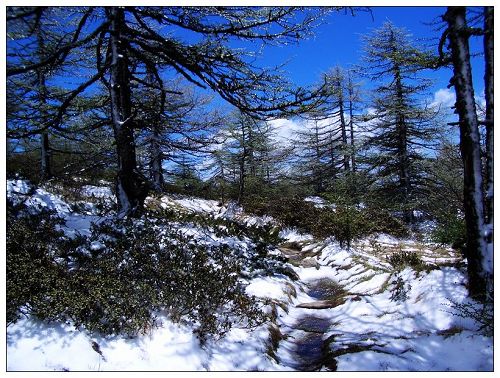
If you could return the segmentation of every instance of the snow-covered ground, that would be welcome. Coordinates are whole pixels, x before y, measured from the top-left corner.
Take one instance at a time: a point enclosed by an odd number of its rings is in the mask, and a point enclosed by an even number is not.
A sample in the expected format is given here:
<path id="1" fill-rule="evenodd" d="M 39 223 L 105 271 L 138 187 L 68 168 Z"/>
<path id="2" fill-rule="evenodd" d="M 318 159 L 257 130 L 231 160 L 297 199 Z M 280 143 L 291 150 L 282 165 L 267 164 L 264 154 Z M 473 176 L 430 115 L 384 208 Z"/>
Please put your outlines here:
<path id="1" fill-rule="evenodd" d="M 225 371 L 229 370 L 286 371 L 293 370 L 293 359 L 297 359 L 296 342 L 304 332 L 296 328 L 297 321 L 313 317 L 324 320 L 324 328 L 319 338 L 331 341 L 327 345 L 339 371 L 359 370 L 364 371 L 493 371 L 493 339 L 477 332 L 478 326 L 473 319 L 457 316 L 451 304 L 468 302 L 465 272 L 452 264 L 462 259 L 449 250 L 410 240 L 400 240 L 383 235 L 360 241 L 349 251 L 342 249 L 332 240 L 316 241 L 309 235 L 301 235 L 291 228 L 280 231 L 280 237 L 301 246 L 296 248 L 312 254 L 316 265 L 296 263 L 293 269 L 301 279 L 294 281 L 283 275 L 258 276 L 248 281 L 247 292 L 258 297 L 267 298 L 275 304 L 276 317 L 273 323 L 280 330 L 281 338 L 274 349 L 274 358 L 270 352 L 270 324 L 264 324 L 254 329 L 247 329 L 237 324 L 222 339 L 201 345 L 188 325 L 174 323 L 159 313 L 160 326 L 136 338 L 92 336 L 67 324 L 45 323 L 33 318 L 24 318 L 7 327 L 7 370 L 68 371 Z M 31 189 L 24 180 L 10 180 L 7 184 L 7 194 L 10 199 L 53 209 L 66 219 L 65 231 L 68 235 L 89 233 L 90 223 L 100 221 L 102 216 L 75 212 L 63 198 L 40 188 Z M 214 201 L 178 196 L 163 196 L 160 200 L 161 206 L 238 220 L 248 224 L 273 223 L 270 217 L 259 218 L 244 214 L 235 204 L 222 205 Z M 339 284 L 344 290 L 343 300 L 331 308 L 315 309 L 296 306 L 315 301 L 310 292 L 310 285 L 322 279 L 329 279 Z M 424 261 L 435 265 L 435 269 L 417 272 L 409 267 L 395 273 L 385 258 L 389 251 L 397 249 L 417 251 Z M 84 186 L 84 193 L 91 197 L 110 198 L 111 192 L 108 188 Z M 397 301 L 393 299 L 397 278 L 402 286 L 405 299 Z M 195 237 L 203 237 L 198 229 L 180 224 Z M 247 248 L 248 241 L 228 237 L 242 249 Z M 221 242 L 212 235 L 211 242 Z M 89 201 L 87 208 L 95 206 Z"/>

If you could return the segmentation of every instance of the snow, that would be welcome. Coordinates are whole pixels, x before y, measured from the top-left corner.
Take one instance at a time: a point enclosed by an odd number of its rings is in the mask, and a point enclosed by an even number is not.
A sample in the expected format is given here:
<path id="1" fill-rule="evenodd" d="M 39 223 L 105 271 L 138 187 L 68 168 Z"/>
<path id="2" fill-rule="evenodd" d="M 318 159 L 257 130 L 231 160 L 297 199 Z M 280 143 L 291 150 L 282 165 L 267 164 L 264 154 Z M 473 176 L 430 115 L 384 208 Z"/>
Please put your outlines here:
<path id="1" fill-rule="evenodd" d="M 336 204 L 330 203 L 324 199 L 318 196 L 311 196 L 304 198 L 305 203 L 306 202 L 311 202 L 317 208 L 324 208 L 326 207 L 331 209 L 335 211 L 336 209 Z"/>
<path id="2" fill-rule="evenodd" d="M 376 238 L 374 240 L 379 243 L 392 244 L 397 243 L 398 241 L 398 239 L 392 236 L 385 234 L 378 234 Z"/>
<path id="3" fill-rule="evenodd" d="M 27 181 L 25 180 L 15 179 L 17 180 L 8 180 L 7 183 L 7 192 L 10 193 L 25 194 L 29 193 L 31 187 Z"/>
<path id="4" fill-rule="evenodd" d="M 423 246 L 412 240 L 401 240 L 388 235 L 378 235 L 356 243 L 350 251 L 343 249 L 333 240 L 318 241 L 293 229 L 282 229 L 279 235 L 287 241 L 301 243 L 303 251 L 316 251 L 319 268 L 292 267 L 301 279 L 296 282 L 282 275 L 258 276 L 247 280 L 246 293 L 281 304 L 285 307 L 277 306 L 276 324 L 287 337 L 281 341 L 276 351 L 277 361 L 266 354 L 269 344 L 269 323 L 250 329 L 238 323 L 220 340 L 210 340 L 202 347 L 194 334 L 193 325 L 174 323 L 162 313 L 158 314 L 158 326 L 133 339 L 115 336 L 106 338 L 76 329 L 70 324 L 41 322 L 33 317 L 25 317 L 6 328 L 6 365 L 8 371 L 76 371 L 224 371 L 231 370 L 290 371 L 294 357 L 293 352 L 294 342 L 305 332 L 292 328 L 297 321 L 309 316 L 322 317 L 330 322 L 322 338 L 334 337 L 329 349 L 335 354 L 338 371 L 493 371 L 493 339 L 477 332 L 478 326 L 473 319 L 457 316 L 452 309 L 453 303 L 468 303 L 472 306 L 478 305 L 467 298 L 466 271 L 450 266 L 418 272 L 408 267 L 398 272 L 393 271 L 383 255 L 376 255 L 375 242 L 385 249 L 404 245 L 404 250 L 418 251 L 424 260 L 436 263 L 461 260 L 450 251 L 442 250 L 438 256 L 430 243 Z M 48 189 L 32 188 L 28 181 L 8 180 L 7 196 L 16 202 L 23 201 L 30 206 L 39 206 L 54 210 L 65 219 L 64 231 L 69 235 L 89 234 L 91 222 L 102 221 L 102 217 L 74 212 L 69 204 Z M 183 196 L 161 196 L 161 206 L 236 220 L 249 224 L 273 223 L 271 217 L 256 217 L 246 214 L 234 204 L 220 206 L 219 202 Z M 332 308 L 313 310 L 296 306 L 315 301 L 308 293 L 308 285 L 325 278 L 336 281 L 347 292 L 344 302 Z M 210 231 L 192 225 L 174 222 L 173 226 L 186 234 L 210 244 L 225 243 L 248 254 L 252 243 L 248 238 L 217 237 Z M 82 186 L 82 193 L 90 197 L 110 199 L 110 188 Z M 397 277 L 401 277 L 406 293 L 406 299 L 398 302 L 391 299 Z M 102 242 L 96 241 L 89 246 L 92 250 L 106 248 Z M 359 346 L 357 352 L 343 353 L 339 352 L 352 345 Z M 101 355 L 92 346 L 97 342 Z"/>
<path id="5" fill-rule="evenodd" d="M 305 203 L 306 202 L 311 202 L 316 205 L 320 205 L 317 207 L 321 207 L 326 204 L 326 201 L 322 198 L 318 196 L 311 196 L 304 198 Z"/>
<path id="6" fill-rule="evenodd" d="M 113 197 L 113 194 L 110 187 L 104 186 L 100 186 L 86 185 L 81 188 L 81 192 L 84 196 L 98 198 L 109 198 Z"/>
<path id="7" fill-rule="evenodd" d="M 71 212 L 70 206 L 61 199 L 60 196 L 54 195 L 41 188 L 37 188 L 31 195 L 30 193 L 32 189 L 30 184 L 26 181 L 22 180 L 7 180 L 7 193 L 9 194 L 9 198 L 17 204 L 23 202 L 35 211 L 39 211 L 41 209 L 51 210 L 55 211 L 61 215 L 67 214 Z"/>
<path id="8" fill-rule="evenodd" d="M 280 231 L 279 236 L 281 238 L 285 239 L 290 242 L 298 242 L 307 240 L 312 239 L 312 235 L 303 234 L 299 233 L 296 229 L 290 228 L 285 228 Z"/>
<path id="9" fill-rule="evenodd" d="M 168 205 L 176 205 L 193 212 L 200 212 L 210 214 L 214 214 L 219 212 L 222 208 L 218 206 L 218 202 L 216 201 L 206 200 L 197 198 L 187 197 L 182 197 L 180 196 L 176 198 L 169 196 L 162 196 L 161 200 L 165 207 L 168 207 Z"/>
<path id="10" fill-rule="evenodd" d="M 391 342 L 378 351 L 365 351 L 353 354 L 347 354 L 338 358 L 338 369 L 344 371 L 466 371 L 491 371 L 493 365 L 492 348 L 491 342 L 486 337 L 476 335 L 470 332 L 466 331 L 459 335 L 454 335 L 447 338 L 435 335 L 429 335 L 416 337 L 410 341 L 402 339 Z M 450 361 L 455 365 L 450 369 Z M 485 354 L 491 356 L 484 359 Z M 388 350 L 392 354 L 386 354 Z"/>
<path id="11" fill-rule="evenodd" d="M 287 281 L 285 279 L 272 277 L 263 277 L 254 279 L 246 288 L 247 294 L 256 296 L 257 297 L 273 299 L 282 300 L 286 300 L 287 298 L 285 291 L 284 286 Z"/>
<path id="12" fill-rule="evenodd" d="M 83 332 L 76 331 L 67 325 L 54 325 L 48 326 L 38 321 L 30 319 L 24 319 L 9 327 L 7 338 L 8 351 L 7 370 L 68 370 L 91 371 L 119 370 L 128 371 L 155 370 L 204 370 L 203 364 L 206 357 L 197 340 L 188 327 L 174 324 L 168 321 L 149 335 L 144 335 L 134 339 L 116 338 L 112 339 L 92 338 Z M 92 341 L 97 342 L 103 355 L 101 357 L 92 347 Z"/>

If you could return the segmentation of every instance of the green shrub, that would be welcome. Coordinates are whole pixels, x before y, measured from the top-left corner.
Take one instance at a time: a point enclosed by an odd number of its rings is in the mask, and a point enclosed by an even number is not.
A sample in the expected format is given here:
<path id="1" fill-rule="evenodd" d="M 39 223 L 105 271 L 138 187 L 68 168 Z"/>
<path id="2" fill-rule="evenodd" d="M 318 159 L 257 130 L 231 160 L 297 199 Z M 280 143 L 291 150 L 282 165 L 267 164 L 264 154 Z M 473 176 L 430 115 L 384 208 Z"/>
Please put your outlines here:
<path id="1" fill-rule="evenodd" d="M 6 174 L 7 178 L 12 179 L 20 177 L 28 180 L 33 183 L 36 183 L 40 181 L 40 154 L 39 150 L 35 150 L 28 152 L 17 152 L 15 153 L 11 152 L 7 153 L 6 160 Z"/>
<path id="2" fill-rule="evenodd" d="M 466 233 L 465 220 L 455 215 L 449 215 L 446 217 L 444 217 L 438 220 L 438 225 L 431 235 L 433 241 L 440 244 L 451 245 L 455 249 L 460 249 L 465 247 L 466 237 Z"/>
<path id="3" fill-rule="evenodd" d="M 402 219 L 398 218 L 391 214 L 388 210 L 377 207 L 369 207 L 364 210 L 366 217 L 371 220 L 372 227 L 371 230 L 372 233 L 383 233 L 395 236 L 396 237 L 405 237 L 409 235 L 409 230 L 407 226 Z"/>
<path id="4" fill-rule="evenodd" d="M 353 206 L 337 206 L 335 210 L 326 209 L 320 209 L 312 226 L 311 231 L 314 236 L 321 238 L 332 236 L 339 242 L 340 246 L 350 248 L 351 242 L 367 235 L 371 232 L 372 226 L 371 222 L 364 213 Z"/>
<path id="5" fill-rule="evenodd" d="M 282 226 L 294 227 L 303 232 L 309 233 L 318 238 L 333 237 L 340 242 L 341 247 L 345 247 L 350 248 L 351 242 L 362 237 L 367 235 L 373 231 L 373 223 L 369 216 L 364 210 L 358 209 L 354 206 L 342 205 L 337 206 L 334 210 L 328 207 L 320 208 L 316 207 L 312 202 L 308 202 L 299 197 L 295 196 L 269 200 L 255 199 L 252 201 L 247 200 L 245 209 L 258 215 L 270 215 L 281 223 Z"/>
<path id="6" fill-rule="evenodd" d="M 427 264 L 420 258 L 416 252 L 408 251 L 398 251 L 389 256 L 386 257 L 387 261 L 393 266 L 395 270 L 399 271 L 404 269 L 406 267 L 410 267 L 417 271 L 425 270 L 427 268 Z"/>
<path id="7" fill-rule="evenodd" d="M 271 216 L 280 222 L 282 226 L 295 227 L 302 231 L 309 232 L 312 225 L 319 210 L 311 202 L 307 202 L 298 196 L 276 196 L 264 198 L 256 196 L 245 198 L 243 205 L 246 211 L 260 216 L 267 215 Z"/>
<path id="8" fill-rule="evenodd" d="M 37 214 L 28 214 L 18 215 L 26 210 L 22 205 L 14 205 L 8 200 L 7 205 L 6 234 L 6 298 L 7 324 L 15 322 L 23 312 L 29 311 L 26 305 L 32 305 L 33 301 L 58 284 L 57 279 L 60 270 L 53 263 L 54 256 L 57 254 L 63 233 L 56 230 L 56 226 L 62 224 L 62 219 L 55 216 L 55 212 L 44 210 Z"/>
<path id="9" fill-rule="evenodd" d="M 92 236 L 73 239 L 66 238 L 56 227 L 62 220 L 47 212 L 36 215 L 23 215 L 22 211 L 9 205 L 7 228 L 7 306 L 8 322 L 14 322 L 21 313 L 30 314 L 49 321 L 70 321 L 77 327 L 104 334 L 124 334 L 132 336 L 149 329 L 155 325 L 155 312 L 164 311 L 175 321 L 190 321 L 195 325 L 197 334 L 202 342 L 211 335 L 221 336 L 230 328 L 232 319 L 244 320 L 251 326 L 263 321 L 264 317 L 253 298 L 247 296 L 239 280 L 240 263 L 228 246 L 208 246 L 174 232 L 156 219 L 135 221 L 108 221 L 92 227 Z"/>

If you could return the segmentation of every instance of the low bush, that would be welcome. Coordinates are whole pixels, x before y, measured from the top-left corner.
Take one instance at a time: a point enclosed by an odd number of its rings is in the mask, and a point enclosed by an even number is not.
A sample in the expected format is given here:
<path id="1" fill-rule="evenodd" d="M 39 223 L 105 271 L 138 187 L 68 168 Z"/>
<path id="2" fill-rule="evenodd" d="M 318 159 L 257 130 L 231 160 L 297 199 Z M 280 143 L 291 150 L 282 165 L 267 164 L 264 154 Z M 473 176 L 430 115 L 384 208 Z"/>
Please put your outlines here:
<path id="1" fill-rule="evenodd" d="M 314 223 L 314 219 L 319 210 L 312 203 L 304 201 L 300 196 L 275 196 L 263 198 L 255 196 L 245 198 L 243 205 L 246 211 L 260 216 L 269 215 L 276 219 L 284 226 L 295 227 L 302 231 L 310 232 L 310 226 Z"/>
<path id="2" fill-rule="evenodd" d="M 255 199 L 251 202 L 247 202 L 245 209 L 258 215 L 270 215 L 281 223 L 281 226 L 294 227 L 303 232 L 309 233 L 318 238 L 333 237 L 340 242 L 341 247 L 345 247 L 350 248 L 351 242 L 373 232 L 373 223 L 368 213 L 361 209 L 357 209 L 355 206 L 341 205 L 337 206 L 334 210 L 328 207 L 320 208 L 316 207 L 312 202 L 308 202 L 299 197 L 295 197 L 274 198 L 263 200 Z"/>
<path id="3" fill-rule="evenodd" d="M 440 217 L 437 222 L 438 224 L 436 228 L 433 232 L 431 236 L 433 241 L 440 244 L 451 245 L 455 249 L 462 249 L 465 247 L 466 239 L 466 233 L 465 220 L 455 215 L 451 214 L 445 217 Z"/>
<path id="4" fill-rule="evenodd" d="M 351 242 L 369 234 L 372 229 L 372 223 L 361 210 L 356 209 L 354 206 L 337 206 L 335 211 L 328 209 L 320 209 L 317 217 L 310 230 L 314 236 L 321 238 L 332 236 L 338 241 L 341 247 L 350 248 Z"/>
<path id="5" fill-rule="evenodd" d="M 13 323 L 22 313 L 31 314 L 49 321 L 68 321 L 91 332 L 99 332 L 106 335 L 119 334 L 134 336 L 155 326 L 155 312 L 164 311 L 175 321 L 192 321 L 201 342 L 211 335 L 221 336 L 229 329 L 234 318 L 245 321 L 251 326 L 263 321 L 264 317 L 253 298 L 247 296 L 238 278 L 241 266 L 228 246 L 205 245 L 183 236 L 162 224 L 158 219 L 115 221 L 104 222 L 93 226 L 91 236 L 72 239 L 66 237 L 55 227 L 63 221 L 52 213 L 45 212 L 28 216 L 18 209 L 9 205 L 7 228 L 7 321 Z"/>
<path id="6" fill-rule="evenodd" d="M 478 331 L 479 331 L 486 336 L 492 337 L 494 333 L 494 307 L 492 301 L 483 303 L 466 302 L 460 303 L 452 301 L 451 305 L 452 311 L 448 311 L 452 314 L 461 318 L 468 319 L 472 319 L 479 325 Z"/>
<path id="7" fill-rule="evenodd" d="M 242 268 L 240 275 L 246 278 L 251 278 L 257 275 L 264 275 L 283 274 L 293 279 L 297 279 L 296 274 L 283 264 L 287 259 L 278 254 L 270 254 L 269 252 L 273 250 L 284 241 L 279 235 L 280 228 L 272 224 L 251 225 L 224 218 L 217 218 L 211 215 L 194 213 L 182 212 L 169 208 L 166 209 L 158 208 L 147 213 L 147 218 L 160 219 L 164 221 L 175 221 L 190 224 L 194 224 L 200 232 L 206 232 L 209 237 L 215 236 L 223 238 L 230 237 L 235 237 L 241 239 L 247 238 L 251 243 L 249 246 L 250 250 L 246 252 L 243 250 L 231 250 L 231 254 L 238 260 Z"/>
<path id="8" fill-rule="evenodd" d="M 411 289 L 411 285 L 405 283 L 402 277 L 398 275 L 394 278 L 396 279 L 390 283 L 394 286 L 392 286 L 391 291 L 391 300 L 397 302 L 402 302 L 407 300 L 408 298 L 408 293 Z"/>
<path id="9" fill-rule="evenodd" d="M 55 257 L 64 243 L 63 232 L 56 229 L 58 225 L 62 224 L 63 220 L 55 215 L 54 211 L 44 210 L 36 214 L 28 214 L 23 204 L 15 205 L 8 200 L 7 205 L 6 230 L 6 268 L 7 272 L 6 281 L 6 299 L 7 323 L 15 322 L 23 312 L 30 311 L 36 301 L 43 298 L 44 294 L 59 285 L 57 279 L 61 270 L 53 262 Z"/>
<path id="10" fill-rule="evenodd" d="M 397 217 L 392 214 L 387 210 L 376 207 L 369 207 L 364 210 L 366 216 L 371 222 L 371 233 L 382 233 L 391 235 L 397 237 L 405 237 L 409 235 L 409 231 L 408 227 L 403 220 Z"/>
<path id="11" fill-rule="evenodd" d="M 389 256 L 386 257 L 387 261 L 392 265 L 395 270 L 400 271 L 406 267 L 410 267 L 417 271 L 421 271 L 426 269 L 427 265 L 418 255 L 416 252 L 406 251 L 398 251 Z"/>

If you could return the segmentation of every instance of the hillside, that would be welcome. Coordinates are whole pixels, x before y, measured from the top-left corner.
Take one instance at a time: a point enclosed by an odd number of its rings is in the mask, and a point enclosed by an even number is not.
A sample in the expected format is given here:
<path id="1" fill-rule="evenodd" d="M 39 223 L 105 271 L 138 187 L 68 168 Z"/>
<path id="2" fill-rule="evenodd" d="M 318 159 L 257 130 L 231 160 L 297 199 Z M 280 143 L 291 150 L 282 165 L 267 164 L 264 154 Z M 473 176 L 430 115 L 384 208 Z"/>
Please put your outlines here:
<path id="1" fill-rule="evenodd" d="M 454 250 L 422 240 L 397 238 L 381 233 L 356 241 L 348 251 L 332 238 L 319 239 L 282 226 L 270 216 L 257 217 L 246 213 L 233 203 L 226 203 L 179 195 L 163 195 L 146 198 L 148 212 L 131 227 L 144 227 L 144 236 L 153 228 L 161 238 L 150 243 L 173 249 L 193 243 L 193 257 L 198 257 L 197 245 L 208 254 L 198 261 L 208 276 L 197 278 L 185 277 L 191 292 L 181 294 L 193 300 L 209 300 L 202 292 L 211 292 L 211 275 L 239 263 L 238 275 L 230 274 L 253 302 L 244 309 L 255 305 L 264 316 L 253 319 L 236 314 L 232 303 L 221 302 L 219 318 L 232 324 L 217 337 L 208 332 L 200 340 L 201 309 L 193 302 L 194 313 L 175 315 L 175 309 L 154 308 L 154 322 L 135 335 L 104 334 L 66 320 L 42 320 L 27 314 L 7 326 L 7 370 L 12 371 L 225 371 L 229 370 L 286 371 L 292 370 L 387 371 L 492 371 L 493 364 L 492 317 L 483 311 L 482 305 L 467 298 L 466 263 L 462 256 Z M 88 248 L 74 249 L 76 256 L 68 256 L 64 266 L 105 254 L 114 241 L 101 235 L 97 240 L 93 224 L 106 225 L 113 217 L 113 195 L 108 186 L 82 185 L 70 193 L 55 185 L 38 188 L 23 180 L 8 180 L 7 195 L 13 206 L 25 204 L 24 216 L 46 209 L 63 218 L 59 228 L 69 241 L 87 237 Z M 172 287 L 182 291 L 182 283 L 176 282 Z M 166 263 L 154 255 L 158 267 Z M 238 302 L 240 293 L 228 291 Z M 143 268 L 131 265 L 131 270 Z"/>

